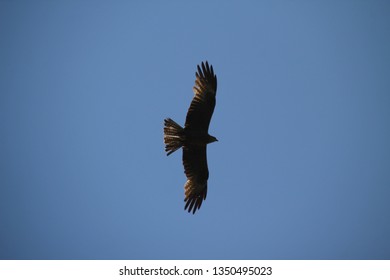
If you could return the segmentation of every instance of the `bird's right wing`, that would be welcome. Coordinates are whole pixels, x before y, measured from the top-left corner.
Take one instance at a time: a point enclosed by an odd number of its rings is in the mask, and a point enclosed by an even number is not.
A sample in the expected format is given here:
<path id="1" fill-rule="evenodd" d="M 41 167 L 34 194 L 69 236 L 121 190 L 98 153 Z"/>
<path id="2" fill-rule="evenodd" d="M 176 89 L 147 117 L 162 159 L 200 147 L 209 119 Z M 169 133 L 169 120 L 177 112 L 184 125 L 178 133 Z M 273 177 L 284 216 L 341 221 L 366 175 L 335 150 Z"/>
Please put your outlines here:
<path id="1" fill-rule="evenodd" d="M 213 67 L 209 65 L 207 61 L 204 64 L 202 61 L 201 68 L 198 64 L 197 69 L 195 84 L 193 88 L 195 95 L 191 103 L 186 117 L 185 128 L 190 130 L 197 131 L 208 131 L 209 126 L 210 122 L 216 103 L 217 79 L 216 75 L 214 74 Z"/>

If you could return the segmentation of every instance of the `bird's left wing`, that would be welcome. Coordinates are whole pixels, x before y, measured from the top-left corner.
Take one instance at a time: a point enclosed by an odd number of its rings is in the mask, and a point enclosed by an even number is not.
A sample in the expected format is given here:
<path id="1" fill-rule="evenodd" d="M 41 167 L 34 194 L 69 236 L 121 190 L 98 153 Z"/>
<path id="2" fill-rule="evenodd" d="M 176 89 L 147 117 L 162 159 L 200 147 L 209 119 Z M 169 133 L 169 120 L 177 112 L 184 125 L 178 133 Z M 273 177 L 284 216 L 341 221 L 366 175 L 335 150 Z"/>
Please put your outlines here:
<path id="1" fill-rule="evenodd" d="M 201 207 L 202 201 L 206 199 L 207 191 L 207 182 L 209 175 L 208 167 L 207 165 L 206 146 L 190 146 L 188 147 L 183 147 L 183 163 L 187 179 L 188 179 L 185 185 L 185 203 L 186 201 L 185 210 L 187 207 L 189 212 L 193 211 L 194 212 Z"/>

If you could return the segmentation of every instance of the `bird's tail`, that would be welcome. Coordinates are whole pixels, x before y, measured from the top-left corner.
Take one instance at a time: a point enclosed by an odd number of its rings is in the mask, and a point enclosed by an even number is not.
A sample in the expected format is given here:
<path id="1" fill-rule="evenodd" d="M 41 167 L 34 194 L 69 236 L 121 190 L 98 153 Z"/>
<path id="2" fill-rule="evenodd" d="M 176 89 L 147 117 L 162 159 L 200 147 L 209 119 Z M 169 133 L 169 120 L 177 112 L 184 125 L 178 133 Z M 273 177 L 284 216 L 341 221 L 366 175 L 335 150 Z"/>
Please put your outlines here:
<path id="1" fill-rule="evenodd" d="M 168 118 L 164 120 L 164 136 L 165 150 L 167 153 L 167 155 L 169 155 L 177 150 L 183 146 L 185 138 L 184 131 L 184 130 L 181 126 L 171 119 L 169 118 Z"/>

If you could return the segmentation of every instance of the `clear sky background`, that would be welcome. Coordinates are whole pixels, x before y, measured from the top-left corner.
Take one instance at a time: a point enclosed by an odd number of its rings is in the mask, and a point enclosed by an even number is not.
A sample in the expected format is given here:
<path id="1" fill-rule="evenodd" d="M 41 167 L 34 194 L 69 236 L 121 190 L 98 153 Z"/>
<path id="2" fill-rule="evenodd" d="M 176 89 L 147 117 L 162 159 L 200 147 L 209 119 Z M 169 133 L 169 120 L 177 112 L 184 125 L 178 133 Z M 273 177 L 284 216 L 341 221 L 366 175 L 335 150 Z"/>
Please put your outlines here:
<path id="1" fill-rule="evenodd" d="M 390 259 L 390 1 L 0 1 L 0 259 Z M 220 140 L 207 148 L 210 173 L 207 199 L 195 216 L 184 211 L 184 175 L 180 151 L 167 157 L 164 151 L 163 136 L 163 118 L 170 117 L 182 125 L 193 95 L 196 65 L 205 60 L 212 64 L 218 78 L 217 104 L 209 132 Z"/>

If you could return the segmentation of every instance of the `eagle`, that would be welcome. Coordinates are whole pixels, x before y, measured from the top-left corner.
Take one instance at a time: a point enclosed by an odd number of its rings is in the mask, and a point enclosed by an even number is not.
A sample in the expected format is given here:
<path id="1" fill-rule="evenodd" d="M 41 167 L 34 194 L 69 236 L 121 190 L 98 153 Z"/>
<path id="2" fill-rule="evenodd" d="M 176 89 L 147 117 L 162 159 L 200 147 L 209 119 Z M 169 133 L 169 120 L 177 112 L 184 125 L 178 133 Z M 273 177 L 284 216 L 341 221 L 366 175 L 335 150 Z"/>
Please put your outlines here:
<path id="1" fill-rule="evenodd" d="M 187 180 L 184 186 L 185 192 L 185 205 L 184 210 L 194 214 L 201 206 L 207 195 L 207 183 L 209 176 L 206 151 L 207 144 L 218 141 L 215 137 L 208 134 L 209 125 L 216 103 L 217 79 L 212 66 L 206 61 L 197 66 L 195 85 L 193 88 L 194 96 L 188 110 L 184 128 L 168 117 L 164 121 L 164 136 L 165 150 L 168 156 L 182 147 L 183 153 L 182 159 Z"/>

